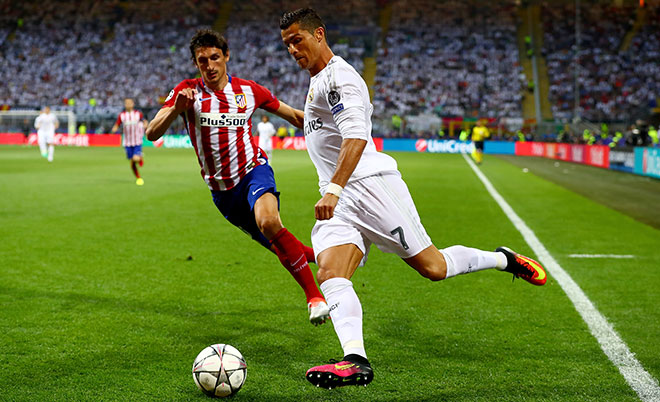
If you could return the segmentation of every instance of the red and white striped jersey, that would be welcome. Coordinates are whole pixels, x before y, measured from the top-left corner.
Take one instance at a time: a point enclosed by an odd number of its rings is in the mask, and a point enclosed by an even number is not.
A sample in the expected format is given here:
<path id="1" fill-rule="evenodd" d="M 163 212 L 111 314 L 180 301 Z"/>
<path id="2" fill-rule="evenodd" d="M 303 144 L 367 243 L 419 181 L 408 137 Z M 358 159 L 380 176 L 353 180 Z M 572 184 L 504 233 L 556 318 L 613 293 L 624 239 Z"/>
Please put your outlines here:
<path id="1" fill-rule="evenodd" d="M 139 111 L 135 110 L 129 111 L 131 112 L 125 110 L 119 114 L 116 123 L 117 126 L 121 125 L 123 130 L 122 143 L 123 147 L 142 145 L 144 133 L 145 131 L 143 122 L 144 118 L 143 114 Z"/>
<path id="2" fill-rule="evenodd" d="M 265 157 L 252 136 L 252 115 L 258 107 L 274 113 L 280 106 L 279 100 L 272 95 L 269 90 L 255 82 L 234 77 L 228 75 L 228 83 L 221 91 L 215 91 L 207 87 L 201 78 L 184 80 L 171 91 L 163 107 L 173 107 L 178 93 L 185 88 L 192 88 L 197 90 L 194 106 L 183 114 L 192 144 L 197 154 L 202 176 L 211 190 L 228 190 L 232 188 L 257 165 L 265 164 Z"/>

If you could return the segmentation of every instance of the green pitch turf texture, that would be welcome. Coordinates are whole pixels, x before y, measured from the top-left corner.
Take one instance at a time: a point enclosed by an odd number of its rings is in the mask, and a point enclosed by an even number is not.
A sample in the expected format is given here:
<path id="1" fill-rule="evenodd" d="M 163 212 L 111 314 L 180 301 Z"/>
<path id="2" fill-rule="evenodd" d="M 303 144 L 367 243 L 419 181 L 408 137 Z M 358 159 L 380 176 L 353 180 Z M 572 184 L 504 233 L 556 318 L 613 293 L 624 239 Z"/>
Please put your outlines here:
<path id="1" fill-rule="evenodd" d="M 196 354 L 211 343 L 231 343 L 243 353 L 248 363 L 247 381 L 234 401 L 532 401 L 632 401 L 638 398 L 606 356 L 550 272 L 547 285 L 539 288 L 500 272 L 486 271 L 432 284 L 395 257 L 372 248 L 367 266 L 360 268 L 352 280 L 363 305 L 367 350 L 376 374 L 372 385 L 331 390 L 313 388 L 304 378 L 305 370 L 342 354 L 331 324 L 315 327 L 308 322 L 304 295 L 277 259 L 223 219 L 211 201 L 192 150 L 148 149 L 143 174 L 146 185 L 137 187 L 121 148 L 88 149 L 57 147 L 53 164 L 41 158 L 36 148 L 1 147 L 0 158 L 0 401 L 147 401 L 209 400 L 194 385 L 190 369 Z M 501 158 L 488 155 L 481 169 L 613 326 L 651 376 L 660 379 L 660 231 L 626 215 Z M 536 257 L 460 155 L 394 153 L 426 228 L 437 247 L 459 244 L 491 250 L 503 244 Z M 304 151 L 276 151 L 273 165 L 281 195 L 283 221 L 289 230 L 309 245 L 314 203 L 318 200 L 316 172 Z M 632 254 L 634 259 L 581 259 L 568 257 L 572 254 Z M 588 180 L 609 180 L 619 174 L 599 170 Z"/>

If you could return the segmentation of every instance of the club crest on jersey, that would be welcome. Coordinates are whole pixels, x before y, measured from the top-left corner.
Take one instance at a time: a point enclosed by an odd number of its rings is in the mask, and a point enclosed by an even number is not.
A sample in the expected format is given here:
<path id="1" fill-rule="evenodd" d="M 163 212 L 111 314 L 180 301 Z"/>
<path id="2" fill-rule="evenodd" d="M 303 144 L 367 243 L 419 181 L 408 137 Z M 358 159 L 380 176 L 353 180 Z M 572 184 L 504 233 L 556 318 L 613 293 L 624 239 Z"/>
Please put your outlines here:
<path id="1" fill-rule="evenodd" d="M 246 125 L 247 117 L 245 113 L 200 113 L 200 117 L 199 120 L 200 126 L 209 127 L 238 127 Z"/>
<path id="2" fill-rule="evenodd" d="M 245 108 L 247 105 L 246 98 L 245 94 L 241 93 L 242 94 L 236 94 L 234 95 L 236 103 L 240 108 Z"/>
<path id="3" fill-rule="evenodd" d="M 308 102 L 312 102 L 314 98 L 314 93 L 313 88 L 311 88 L 308 94 Z"/>

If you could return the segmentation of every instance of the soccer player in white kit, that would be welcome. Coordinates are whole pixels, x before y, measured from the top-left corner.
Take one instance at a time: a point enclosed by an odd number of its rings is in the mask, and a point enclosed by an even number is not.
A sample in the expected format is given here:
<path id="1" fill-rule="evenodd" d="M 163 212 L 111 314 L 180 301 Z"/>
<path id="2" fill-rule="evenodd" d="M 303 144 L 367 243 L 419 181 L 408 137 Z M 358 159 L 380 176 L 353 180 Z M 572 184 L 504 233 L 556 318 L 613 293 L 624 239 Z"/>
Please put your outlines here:
<path id="1" fill-rule="evenodd" d="M 49 162 L 52 162 L 54 157 L 54 139 L 55 131 L 59 126 L 59 122 L 56 116 L 50 112 L 50 107 L 46 106 L 40 114 L 35 120 L 35 127 L 37 130 L 38 139 L 41 155 L 47 158 Z"/>
<path id="2" fill-rule="evenodd" d="M 330 315 L 344 354 L 342 361 L 310 368 L 305 377 L 314 385 L 327 388 L 349 385 L 366 385 L 372 381 L 373 373 L 365 351 L 362 330 L 362 311 L 360 302 L 350 280 L 356 269 L 365 263 L 372 242 L 382 251 L 395 253 L 423 276 L 434 281 L 491 268 L 507 271 L 535 285 L 543 285 L 546 281 L 546 273 L 538 262 L 503 247 L 491 252 L 460 246 L 454 246 L 440 250 L 433 245 L 422 224 L 413 201 L 393 158 L 376 150 L 371 134 L 371 107 L 367 85 L 354 68 L 340 57 L 333 54 L 327 42 L 325 24 L 314 10 L 307 8 L 284 14 L 280 21 L 281 35 L 285 45 L 300 67 L 309 71 L 311 78 L 304 110 L 304 131 L 309 155 L 317 170 L 322 197 L 315 205 L 316 223 L 312 231 L 312 241 L 318 267 L 317 279 L 330 307 Z"/>
<path id="3" fill-rule="evenodd" d="M 259 146 L 266 154 L 269 160 L 272 162 L 272 138 L 276 131 L 273 125 L 269 120 L 268 115 L 263 115 L 262 120 L 257 126 L 257 130 L 259 138 Z"/>

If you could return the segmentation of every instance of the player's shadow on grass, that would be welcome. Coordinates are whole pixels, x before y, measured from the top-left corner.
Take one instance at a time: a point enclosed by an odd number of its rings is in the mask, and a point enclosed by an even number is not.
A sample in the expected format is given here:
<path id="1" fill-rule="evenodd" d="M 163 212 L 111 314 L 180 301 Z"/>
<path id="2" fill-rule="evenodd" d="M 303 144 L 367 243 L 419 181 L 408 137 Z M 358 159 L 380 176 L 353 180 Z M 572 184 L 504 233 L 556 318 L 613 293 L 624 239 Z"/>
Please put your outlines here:
<path id="1" fill-rule="evenodd" d="M 242 306 L 239 311 L 233 307 L 219 310 L 217 306 L 196 302 L 200 300 L 190 300 L 190 306 L 194 305 L 199 307 L 194 309 L 180 304 L 174 304 L 171 300 L 160 303 L 156 299 L 149 302 L 128 297 L 92 295 L 70 291 L 58 291 L 43 289 L 22 289 L 0 285 L 0 294 L 11 297 L 14 303 L 29 304 L 33 306 L 41 305 L 43 309 L 48 311 L 53 323 L 79 312 L 78 320 L 83 321 L 87 315 L 91 323 L 95 322 L 94 315 L 106 318 L 109 312 L 116 312 L 118 321 L 128 321 L 143 322 L 148 327 L 152 325 L 152 321 L 162 321 L 159 317 L 164 316 L 176 319 L 167 321 L 162 328 L 178 334 L 183 333 L 202 340 L 207 339 L 219 339 L 219 337 L 230 337 L 234 339 L 260 333 L 276 334 L 293 339 L 297 338 L 297 327 L 294 322 L 287 325 L 272 325 L 272 317 L 278 313 L 270 306 L 261 302 L 250 307 Z M 245 317 L 268 317 L 268 320 L 252 320 Z M 152 320 L 145 320 L 145 313 L 152 315 Z M 196 328 L 192 335 L 190 328 Z M 34 312 L 40 308 L 30 308 Z M 128 314 L 134 317 L 124 317 Z M 304 321 L 304 325 L 310 325 Z M 21 316 L 21 320 L 26 316 Z M 57 316 L 61 313 L 62 317 Z"/>

